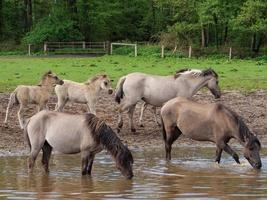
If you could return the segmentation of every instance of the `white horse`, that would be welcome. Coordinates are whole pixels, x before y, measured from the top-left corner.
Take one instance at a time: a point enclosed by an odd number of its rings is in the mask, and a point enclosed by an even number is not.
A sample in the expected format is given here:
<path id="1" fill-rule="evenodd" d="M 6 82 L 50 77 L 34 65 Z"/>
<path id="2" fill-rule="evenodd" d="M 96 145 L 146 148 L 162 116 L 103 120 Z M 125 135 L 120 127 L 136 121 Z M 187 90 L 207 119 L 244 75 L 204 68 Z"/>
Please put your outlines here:
<path id="1" fill-rule="evenodd" d="M 68 80 L 64 80 L 64 84 L 59 86 L 59 85 L 55 87 L 55 92 L 58 98 L 58 102 L 56 106 L 56 111 L 62 111 L 67 102 L 70 101 L 74 102 L 79 103 L 87 104 L 88 112 L 90 112 L 94 114 L 96 114 L 96 107 L 95 109 L 96 102 L 101 90 L 108 90 L 109 94 L 112 94 L 113 91 L 111 86 L 111 82 L 108 77 L 107 75 L 100 75 L 92 78 L 86 82 L 84 83 L 80 83 Z"/>
<path id="2" fill-rule="evenodd" d="M 133 122 L 133 115 L 135 107 L 138 101 L 142 100 L 148 104 L 153 105 L 151 106 L 159 107 L 169 100 L 175 97 L 180 96 L 190 98 L 199 90 L 204 87 L 207 87 L 215 97 L 215 98 L 219 98 L 221 95 L 220 89 L 218 83 L 218 75 L 214 70 L 210 69 L 202 70 L 197 70 L 184 69 L 177 71 L 175 75 L 167 76 L 161 76 L 149 75 L 142 73 L 132 73 L 120 78 L 117 84 L 115 96 L 115 100 L 120 104 L 119 112 L 118 129 L 119 132 L 123 125 L 122 113 L 127 110 L 130 121 L 131 132 L 135 132 L 135 128 Z"/>

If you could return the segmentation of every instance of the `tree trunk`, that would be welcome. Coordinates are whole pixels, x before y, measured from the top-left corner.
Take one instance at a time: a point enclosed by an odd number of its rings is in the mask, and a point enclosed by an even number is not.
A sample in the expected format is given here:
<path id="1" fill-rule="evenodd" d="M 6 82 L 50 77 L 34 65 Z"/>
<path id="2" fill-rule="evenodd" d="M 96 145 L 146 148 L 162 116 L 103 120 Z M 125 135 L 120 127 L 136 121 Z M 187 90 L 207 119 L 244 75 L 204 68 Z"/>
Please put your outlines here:
<path id="1" fill-rule="evenodd" d="M 262 41 L 263 39 L 261 35 L 260 34 L 257 42 L 255 46 L 254 52 L 257 54 L 259 53 L 260 47 L 262 43 Z"/>
<path id="2" fill-rule="evenodd" d="M 224 41 L 223 41 L 225 45 L 227 44 L 228 40 L 228 23 L 226 23 L 224 30 Z"/>
<path id="3" fill-rule="evenodd" d="M 27 32 L 31 30 L 32 24 L 32 0 L 24 0 L 24 31 Z"/>
<path id="4" fill-rule="evenodd" d="M 3 10 L 3 0 L 0 0 L 0 40 L 2 40 L 3 36 L 3 12 L 2 14 Z"/>
<path id="5" fill-rule="evenodd" d="M 201 46 L 202 48 L 206 47 L 206 39 L 205 28 L 202 24 L 201 33 Z"/>
<path id="6" fill-rule="evenodd" d="M 254 33 L 251 40 L 251 51 L 253 52 L 255 48 L 256 44 L 256 34 Z"/>
<path id="7" fill-rule="evenodd" d="M 218 44 L 218 20 L 216 15 L 214 15 L 213 18 L 214 18 L 215 30 L 215 39 L 216 47 L 217 49 L 219 45 Z"/>

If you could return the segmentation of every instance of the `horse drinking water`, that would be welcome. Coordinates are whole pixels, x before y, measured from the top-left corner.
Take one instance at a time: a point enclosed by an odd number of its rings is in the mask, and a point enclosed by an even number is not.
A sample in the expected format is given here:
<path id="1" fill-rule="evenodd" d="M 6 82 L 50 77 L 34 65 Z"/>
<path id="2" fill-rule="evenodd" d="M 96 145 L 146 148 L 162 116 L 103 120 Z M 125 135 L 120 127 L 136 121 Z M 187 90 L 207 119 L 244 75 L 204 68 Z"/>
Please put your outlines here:
<path id="1" fill-rule="evenodd" d="M 115 100 L 120 104 L 119 112 L 118 129 L 119 132 L 123 125 L 122 113 L 127 110 L 130 121 L 130 125 L 132 132 L 135 132 L 135 128 L 133 122 L 133 115 L 135 107 L 138 101 L 142 100 L 148 104 L 158 107 L 162 106 L 167 101 L 178 96 L 181 96 L 191 98 L 199 90 L 204 87 L 207 87 L 215 97 L 215 98 L 219 98 L 221 95 L 220 89 L 218 83 L 218 75 L 213 69 L 199 70 L 183 69 L 176 72 L 175 76 L 163 76 L 149 75 L 142 73 L 132 73 L 120 78 L 117 84 L 115 96 Z"/>
<path id="2" fill-rule="evenodd" d="M 232 156 L 237 163 L 240 163 L 237 153 L 227 144 L 231 138 L 237 139 L 245 149 L 244 150 L 244 156 L 249 162 L 253 168 L 260 169 L 262 165 L 259 153 L 261 146 L 260 142 L 254 134 L 252 134 L 241 118 L 241 117 L 220 103 L 202 104 L 194 102 L 182 97 L 177 97 L 167 102 L 161 109 L 162 124 L 164 141 L 165 141 L 166 159 L 171 160 L 171 147 L 174 141 L 182 134 L 194 140 L 201 141 L 208 141 L 216 143 L 216 162 L 220 163 L 221 155 L 223 150 Z"/>
<path id="3" fill-rule="evenodd" d="M 46 105 L 49 99 L 52 92 L 53 92 L 55 84 L 61 85 L 65 83 L 50 71 L 48 71 L 48 72 L 44 74 L 39 85 L 33 86 L 20 85 L 11 93 L 7 109 L 4 123 L 7 123 L 7 119 L 9 111 L 9 108 L 12 108 L 15 104 L 19 104 L 18 118 L 21 129 L 23 129 L 24 125 L 24 120 L 23 116 L 24 108 L 29 104 L 36 104 L 37 106 L 38 112 L 46 108 Z"/>
<path id="4" fill-rule="evenodd" d="M 79 103 L 87 104 L 88 112 L 90 112 L 94 114 L 96 114 L 96 110 L 95 108 L 96 102 L 101 90 L 108 90 L 109 95 L 110 93 L 111 95 L 113 91 L 111 86 L 111 82 L 108 77 L 107 75 L 99 75 L 92 78 L 86 82 L 84 83 L 80 83 L 68 80 L 64 80 L 64 84 L 59 86 L 59 85 L 55 87 L 55 92 L 58 98 L 58 102 L 56 106 L 56 111 L 62 111 L 67 102 L 70 101 L 74 102 Z"/>
<path id="5" fill-rule="evenodd" d="M 28 162 L 30 171 L 32 171 L 37 156 L 41 149 L 43 152 L 42 163 L 46 172 L 49 172 L 49 161 L 52 149 L 65 154 L 81 153 L 82 165 L 82 175 L 91 175 L 91 171 L 94 158 L 97 153 L 105 149 L 109 152 L 116 163 L 116 166 L 126 178 L 131 179 L 133 175 L 132 169 L 133 159 L 132 155 L 128 148 L 124 145 L 110 127 L 105 124 L 105 122 L 97 118 L 94 114 L 88 113 L 89 114 L 76 115 L 52 111 L 46 111 L 44 110 L 31 117 L 24 128 L 25 137 L 31 149 Z"/>

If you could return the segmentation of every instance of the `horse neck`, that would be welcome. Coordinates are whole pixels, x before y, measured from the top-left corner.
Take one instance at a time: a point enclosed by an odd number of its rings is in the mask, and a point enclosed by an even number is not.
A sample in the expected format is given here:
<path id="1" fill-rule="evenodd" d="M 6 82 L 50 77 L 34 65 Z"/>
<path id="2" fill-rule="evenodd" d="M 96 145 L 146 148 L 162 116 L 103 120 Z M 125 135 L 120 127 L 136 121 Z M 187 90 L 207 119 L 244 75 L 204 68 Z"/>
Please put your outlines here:
<path id="1" fill-rule="evenodd" d="M 45 82 L 47 81 L 42 81 L 40 85 L 42 89 L 48 92 L 49 93 L 51 93 L 52 92 L 54 88 L 53 84 L 49 83 Z"/>
<path id="2" fill-rule="evenodd" d="M 188 97 L 192 97 L 194 95 L 202 88 L 206 85 L 209 79 L 209 77 L 199 76 L 200 77 L 189 78 L 185 79 L 186 84 L 189 85 L 188 92 Z"/>
<path id="3" fill-rule="evenodd" d="M 90 91 L 96 95 L 98 95 L 101 90 L 101 82 L 97 80 L 93 82 L 88 85 L 88 87 L 92 90 Z"/>

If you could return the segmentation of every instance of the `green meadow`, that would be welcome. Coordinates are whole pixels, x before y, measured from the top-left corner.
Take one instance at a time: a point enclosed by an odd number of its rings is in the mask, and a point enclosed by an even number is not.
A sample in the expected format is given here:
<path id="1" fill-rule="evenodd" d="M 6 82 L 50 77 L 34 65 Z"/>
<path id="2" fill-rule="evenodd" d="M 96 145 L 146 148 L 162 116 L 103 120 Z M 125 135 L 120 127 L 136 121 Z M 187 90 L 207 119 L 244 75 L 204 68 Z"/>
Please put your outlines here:
<path id="1" fill-rule="evenodd" d="M 219 80 L 221 88 L 225 90 L 232 90 L 249 91 L 262 89 L 267 90 L 267 60 L 244 60 L 234 59 L 229 61 L 225 58 L 218 59 L 212 58 L 202 58 L 198 59 L 178 58 L 169 57 L 164 59 L 155 57 L 143 56 L 136 57 L 126 56 L 114 56 L 107 55 L 102 57 L 32 57 L 22 56 L 6 57 L 4 56 L 0 57 L 0 92 L 10 92 L 18 85 L 22 84 L 29 85 L 38 83 L 43 73 L 49 70 L 51 70 L 57 74 L 61 78 L 82 82 L 95 75 L 100 74 L 108 74 L 110 79 L 114 79 L 113 85 L 115 85 L 118 79 L 122 76 L 132 72 L 142 72 L 160 75 L 167 75 L 174 74 L 175 71 L 182 68 L 192 68 L 203 69 L 211 67 L 219 74 Z"/>

